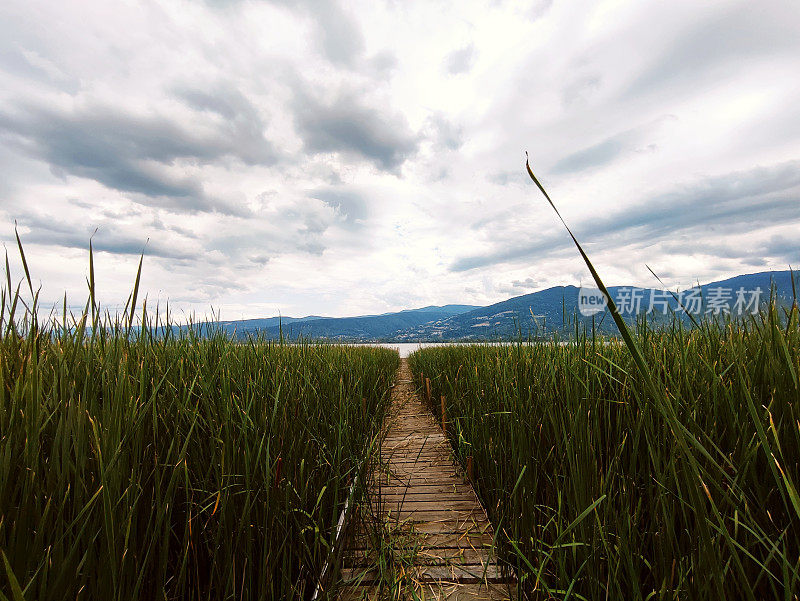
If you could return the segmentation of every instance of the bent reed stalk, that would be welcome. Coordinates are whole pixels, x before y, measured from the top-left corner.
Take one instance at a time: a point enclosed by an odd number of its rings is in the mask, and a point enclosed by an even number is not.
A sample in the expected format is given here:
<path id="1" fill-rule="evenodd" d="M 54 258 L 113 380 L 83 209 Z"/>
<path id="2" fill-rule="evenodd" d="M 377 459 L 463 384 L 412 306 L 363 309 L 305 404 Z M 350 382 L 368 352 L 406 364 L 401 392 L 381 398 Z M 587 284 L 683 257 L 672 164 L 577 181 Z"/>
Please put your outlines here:
<path id="1" fill-rule="evenodd" d="M 641 324 L 635 336 L 655 382 L 666 392 L 683 434 L 694 441 L 691 452 L 700 477 L 676 447 L 674 427 L 650 398 L 626 345 L 600 340 L 585 332 L 567 344 L 556 342 L 502 346 L 479 345 L 422 349 L 408 359 L 420 387 L 422 371 L 430 379 L 434 395 L 447 395 L 448 436 L 462 465 L 472 458 L 476 488 L 496 527 L 502 556 L 516 568 L 523 589 L 535 598 L 626 599 L 718 599 L 722 598 L 797 599 L 800 594 L 800 521 L 796 506 L 796 483 L 800 478 L 800 391 L 796 377 L 800 360 L 800 333 L 795 309 L 788 318 L 772 306 L 753 319 L 688 330 L 679 322 L 674 327 L 653 329 Z"/>
<path id="2" fill-rule="evenodd" d="M 522 589 L 535 598 L 624 599 L 800 599 L 800 399 L 800 330 L 796 300 L 789 309 L 772 302 L 758 314 L 742 319 L 707 320 L 688 330 L 681 318 L 658 328 L 641 319 L 635 331 L 621 318 L 599 274 L 526 161 L 528 174 L 558 215 L 608 303 L 622 340 L 599 340 L 595 332 L 579 331 L 569 343 L 422 349 L 408 359 L 420 387 L 430 387 L 432 396 L 447 395 L 450 440 L 462 462 L 471 455 L 477 474 L 476 487 L 495 524 L 503 556 L 516 568 Z"/>

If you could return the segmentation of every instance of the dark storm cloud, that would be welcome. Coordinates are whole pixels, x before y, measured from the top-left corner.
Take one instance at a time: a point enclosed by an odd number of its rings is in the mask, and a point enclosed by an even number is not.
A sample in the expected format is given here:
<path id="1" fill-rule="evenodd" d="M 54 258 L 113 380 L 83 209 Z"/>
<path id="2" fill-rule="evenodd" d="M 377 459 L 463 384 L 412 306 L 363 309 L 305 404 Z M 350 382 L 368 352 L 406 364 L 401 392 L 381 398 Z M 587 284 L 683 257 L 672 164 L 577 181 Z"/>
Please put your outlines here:
<path id="1" fill-rule="evenodd" d="M 29 106 L 22 106 L 13 111 L 0 111 L 0 134 L 4 134 L 9 142 L 18 144 L 25 152 L 48 163 L 55 173 L 70 174 L 95 180 L 110 188 L 125 192 L 137 193 L 156 200 L 152 203 L 175 210 L 191 212 L 210 211 L 244 215 L 246 211 L 223 201 L 208 197 L 197 180 L 176 174 L 170 170 L 176 160 L 183 159 L 200 163 L 209 163 L 225 157 L 235 157 L 249 165 L 269 165 L 276 161 L 276 153 L 261 131 L 262 124 L 242 98 L 234 94 L 214 96 L 199 93 L 185 92 L 184 99 L 195 108 L 203 108 L 219 113 L 224 119 L 201 121 L 205 134 L 194 133 L 198 128 L 184 127 L 174 120 L 158 115 L 136 115 L 119 108 L 100 105 L 70 110 Z"/>
<path id="2" fill-rule="evenodd" d="M 367 105 L 357 93 L 340 93 L 330 100 L 323 100 L 299 86 L 295 92 L 294 110 L 297 130 L 304 142 L 304 149 L 311 154 L 334 152 L 360 157 L 387 171 L 396 172 L 407 159 L 417 152 L 420 140 L 419 136 L 413 133 L 403 117 Z"/>
<path id="3" fill-rule="evenodd" d="M 475 61 L 475 49 L 473 43 L 450 53 L 446 58 L 444 62 L 444 70 L 451 75 L 455 75 L 469 72 Z"/>
<path id="4" fill-rule="evenodd" d="M 688 231 L 696 232 L 692 242 L 704 244 L 698 228 L 711 235 L 753 230 L 760 226 L 800 222 L 800 160 L 787 163 L 709 178 L 697 184 L 680 188 L 670 193 L 652 196 L 644 202 L 606 218 L 594 218 L 588 222 L 573 228 L 577 236 L 585 242 L 612 239 L 615 244 L 647 244 Z M 478 255 L 463 257 L 452 264 L 451 271 L 458 272 L 516 260 L 538 258 L 570 247 L 569 238 L 559 232 L 544 237 L 538 236 L 536 242 Z M 740 255 L 747 256 L 751 253 L 743 248 Z"/>

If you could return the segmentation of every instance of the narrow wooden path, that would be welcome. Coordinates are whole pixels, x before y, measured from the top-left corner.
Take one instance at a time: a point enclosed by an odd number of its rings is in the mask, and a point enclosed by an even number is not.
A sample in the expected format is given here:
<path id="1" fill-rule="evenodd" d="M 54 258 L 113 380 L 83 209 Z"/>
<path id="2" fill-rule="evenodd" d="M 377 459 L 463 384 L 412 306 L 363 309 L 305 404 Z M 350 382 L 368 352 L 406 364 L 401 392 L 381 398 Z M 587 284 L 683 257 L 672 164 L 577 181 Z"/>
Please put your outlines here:
<path id="1" fill-rule="evenodd" d="M 452 457 L 450 446 L 429 410 L 415 394 L 411 373 L 406 360 L 402 358 L 392 395 L 392 404 L 381 454 L 381 461 L 372 474 L 370 486 L 370 506 L 361 508 L 360 523 L 350 541 L 343 565 L 343 576 L 351 583 L 340 598 L 349 600 L 389 598 L 402 599 L 506 600 L 511 598 L 513 581 L 500 567 L 493 556 L 493 530 L 473 489 Z"/>

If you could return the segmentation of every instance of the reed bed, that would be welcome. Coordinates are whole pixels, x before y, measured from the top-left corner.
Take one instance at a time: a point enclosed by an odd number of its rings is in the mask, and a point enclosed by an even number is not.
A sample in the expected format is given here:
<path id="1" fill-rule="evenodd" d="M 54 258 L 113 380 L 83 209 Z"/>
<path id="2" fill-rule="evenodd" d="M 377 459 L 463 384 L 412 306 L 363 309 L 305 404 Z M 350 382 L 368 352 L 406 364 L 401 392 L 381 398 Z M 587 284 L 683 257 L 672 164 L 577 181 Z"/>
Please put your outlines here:
<path id="1" fill-rule="evenodd" d="M 102 318 L 95 305 L 92 278 L 90 300 L 82 317 L 39 325 L 33 286 L 27 303 L 9 281 L 2 292 L 0 362 L 0 599 L 267 599 L 310 598 L 330 552 L 336 524 L 355 474 L 374 450 L 398 356 L 391 350 L 302 343 L 289 345 L 257 340 L 239 344 L 219 334 L 193 327 L 176 330 L 156 321 L 132 328 L 136 291 L 121 319 Z"/>
<path id="2" fill-rule="evenodd" d="M 431 379 L 433 413 L 441 417 L 440 396 L 445 395 L 447 431 L 456 454 L 465 466 L 471 460 L 476 488 L 495 525 L 502 556 L 513 565 L 529 598 L 626 599 L 798 599 L 800 594 L 800 505 L 796 489 L 800 476 L 800 336 L 797 309 L 788 311 L 772 306 L 748 320 L 705 323 L 688 331 L 677 319 L 673 327 L 651 327 L 642 320 L 633 336 L 662 399 L 654 399 L 627 346 L 616 340 L 601 340 L 584 331 L 570 341 L 500 346 L 439 347 L 419 350 L 409 358 L 418 386 L 424 391 L 422 377 Z M 679 445 L 689 440 L 688 455 Z"/>

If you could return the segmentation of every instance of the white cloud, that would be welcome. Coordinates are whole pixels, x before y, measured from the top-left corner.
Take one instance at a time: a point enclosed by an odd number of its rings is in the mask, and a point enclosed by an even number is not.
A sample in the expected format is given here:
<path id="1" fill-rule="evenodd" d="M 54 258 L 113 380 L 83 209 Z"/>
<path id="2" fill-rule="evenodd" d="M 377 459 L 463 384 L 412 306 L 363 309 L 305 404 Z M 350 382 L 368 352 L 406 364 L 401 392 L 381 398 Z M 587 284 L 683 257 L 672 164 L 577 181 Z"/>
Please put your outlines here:
<path id="1" fill-rule="evenodd" d="M 78 305 L 84 296 L 88 241 L 93 232 L 101 300 L 112 309 L 127 299 L 141 248 L 146 252 L 143 286 L 153 301 L 169 299 L 175 312 L 221 310 L 225 318 L 310 314 L 351 315 L 450 302 L 483 304 L 551 285 L 574 283 L 587 276 L 556 221 L 523 172 L 524 150 L 529 150 L 535 168 L 611 283 L 652 284 L 645 261 L 672 285 L 797 263 L 796 229 L 800 221 L 797 174 L 800 149 L 798 7 L 783 1 L 644 2 L 609 0 L 598 3 L 468 1 L 456 3 L 153 0 L 67 4 L 44 0 L 9 0 L 0 9 L 0 235 L 13 256 L 15 219 L 46 302 L 57 302 L 65 289 Z"/>

